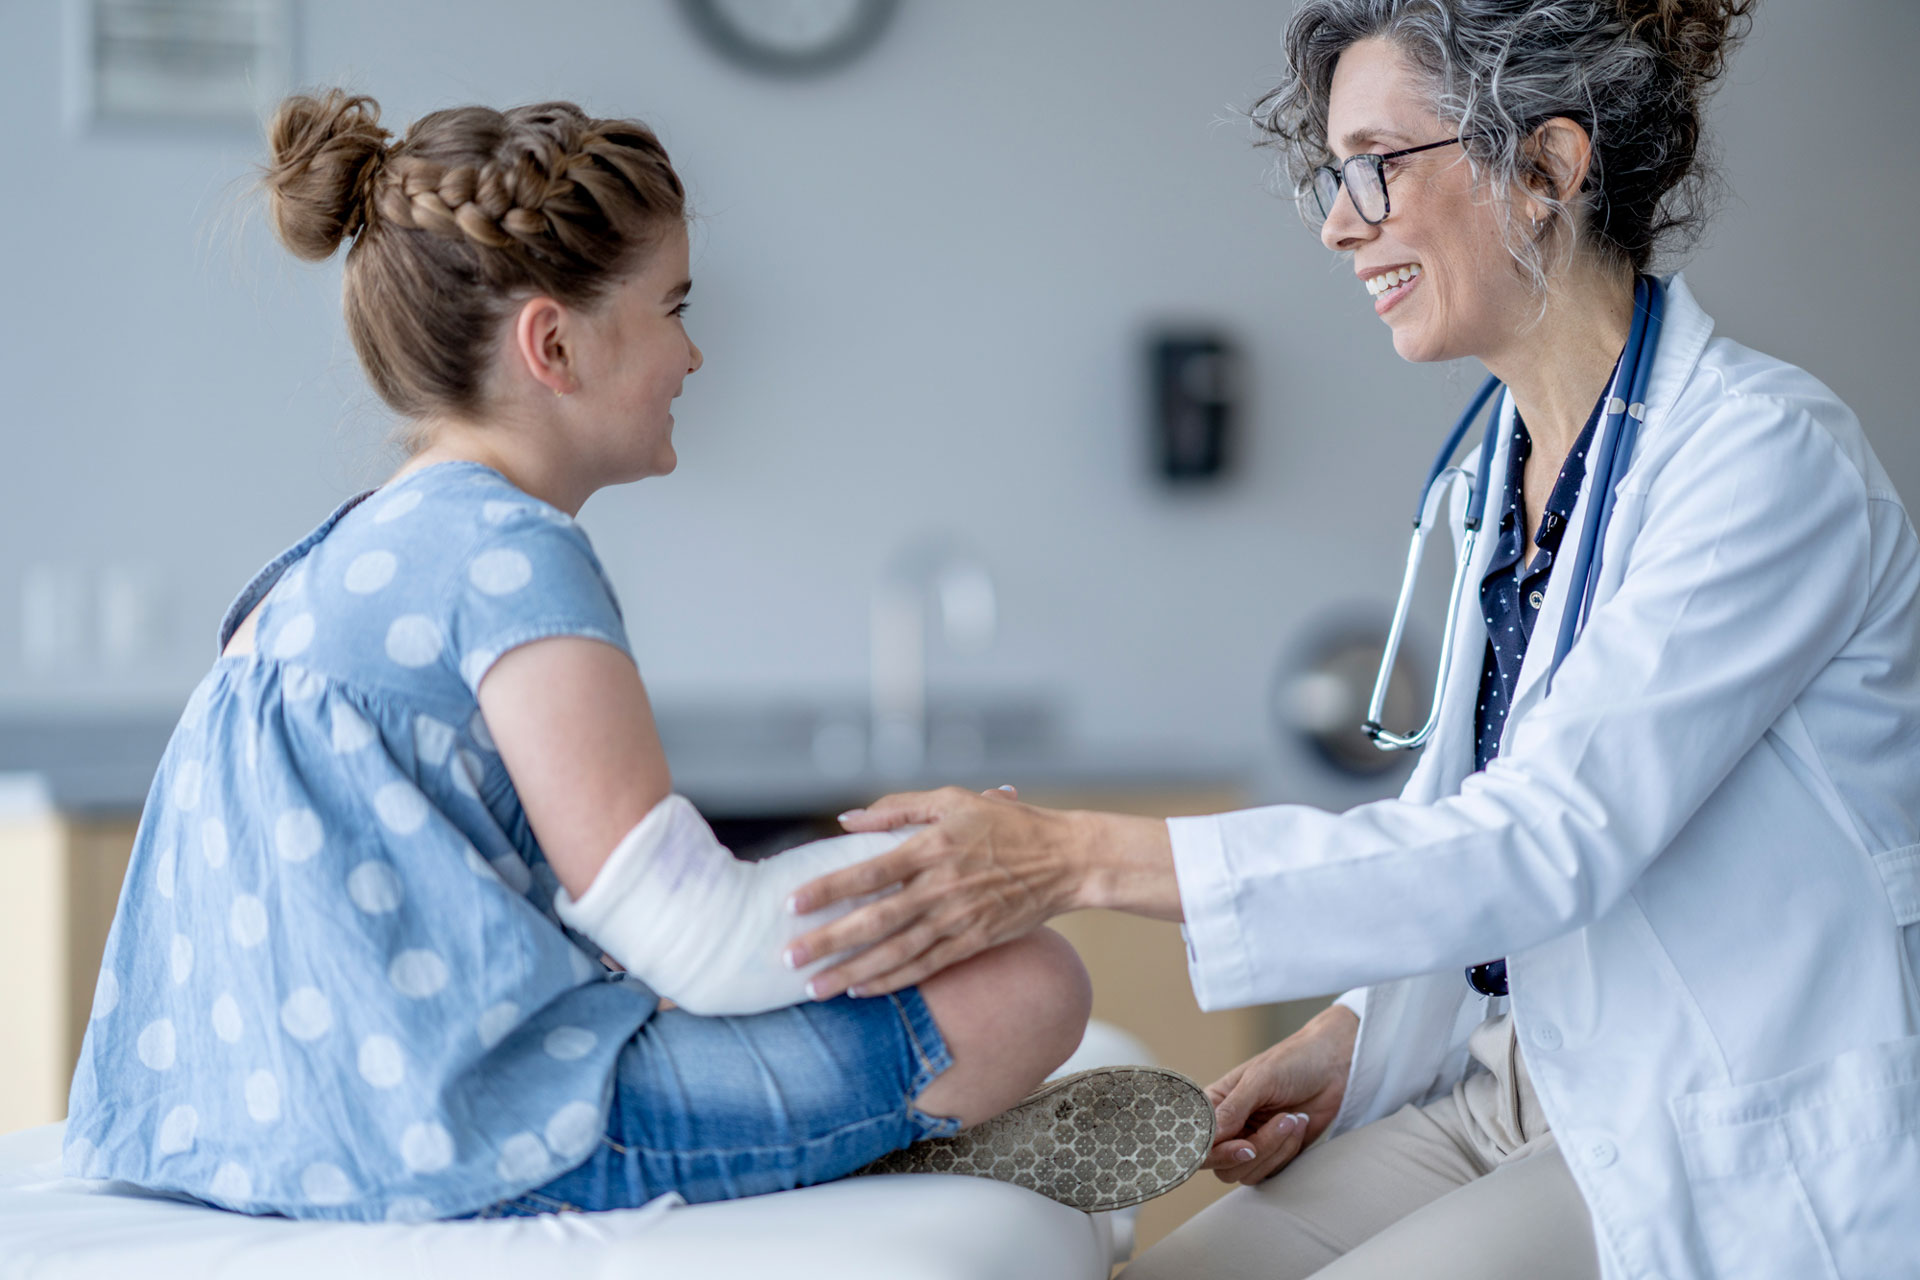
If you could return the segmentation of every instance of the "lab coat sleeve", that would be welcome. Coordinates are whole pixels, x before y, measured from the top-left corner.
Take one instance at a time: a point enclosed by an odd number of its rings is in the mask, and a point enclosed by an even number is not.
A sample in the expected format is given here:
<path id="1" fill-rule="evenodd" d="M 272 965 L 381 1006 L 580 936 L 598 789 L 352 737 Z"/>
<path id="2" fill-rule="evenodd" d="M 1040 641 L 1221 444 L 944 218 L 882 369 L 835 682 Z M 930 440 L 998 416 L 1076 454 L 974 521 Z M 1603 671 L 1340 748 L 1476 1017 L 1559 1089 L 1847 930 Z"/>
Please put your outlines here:
<path id="1" fill-rule="evenodd" d="M 1727 392 L 1638 497 L 1642 519 L 1628 550 L 1619 589 L 1596 607 L 1545 697 L 1514 725 L 1507 751 L 1454 795 L 1430 804 L 1388 799 L 1339 814 L 1293 804 L 1169 822 L 1188 935 L 1191 979 L 1200 1005 L 1208 1010 L 1306 996 L 1451 968 L 1525 950 L 1597 919 L 1622 897 L 1741 758 L 1839 650 L 1860 619 L 1868 592 L 1869 539 L 1866 482 L 1825 429 L 1799 403 Z"/>

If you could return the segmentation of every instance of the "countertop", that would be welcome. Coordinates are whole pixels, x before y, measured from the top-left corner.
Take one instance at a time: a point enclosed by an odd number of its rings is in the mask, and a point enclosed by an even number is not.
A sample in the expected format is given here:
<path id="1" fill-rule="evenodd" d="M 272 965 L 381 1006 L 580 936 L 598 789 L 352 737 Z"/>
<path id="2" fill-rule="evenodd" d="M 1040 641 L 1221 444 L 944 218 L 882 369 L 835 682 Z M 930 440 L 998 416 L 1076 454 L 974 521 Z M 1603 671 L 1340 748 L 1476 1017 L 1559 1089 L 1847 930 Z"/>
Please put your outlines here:
<path id="1" fill-rule="evenodd" d="M 782 708 L 661 708 L 659 720 L 676 788 L 712 818 L 748 818 L 834 813 L 892 792 L 954 784 L 983 789 L 1008 782 L 1032 793 L 1094 793 L 1133 790 L 1215 789 L 1245 784 L 1251 763 L 1237 757 L 1146 745 L 1091 745 L 1038 730 L 997 734 L 990 715 L 986 732 L 939 734 L 927 761 L 919 767 L 876 769 L 867 761 L 859 721 L 841 712 L 793 706 Z M 174 716 L 0 716 L 0 811 L 50 807 L 64 813 L 95 817 L 138 813 L 175 724 Z"/>

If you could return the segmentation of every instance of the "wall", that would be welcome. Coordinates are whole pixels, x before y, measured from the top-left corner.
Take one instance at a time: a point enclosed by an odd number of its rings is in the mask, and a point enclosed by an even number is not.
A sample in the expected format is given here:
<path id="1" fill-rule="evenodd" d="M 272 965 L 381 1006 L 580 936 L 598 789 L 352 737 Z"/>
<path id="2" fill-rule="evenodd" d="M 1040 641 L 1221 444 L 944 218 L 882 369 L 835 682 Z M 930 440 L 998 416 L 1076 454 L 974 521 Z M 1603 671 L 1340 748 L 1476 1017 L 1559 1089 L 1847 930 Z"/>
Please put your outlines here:
<path id="1" fill-rule="evenodd" d="M 867 595 L 886 560 L 917 536 L 953 534 L 983 555 L 1001 588 L 1002 634 L 986 657 L 935 659 L 940 679 L 1054 696 L 1086 739 L 1212 748 L 1268 760 L 1273 793 L 1298 789 L 1267 746 L 1263 695 L 1276 655 L 1329 600 L 1382 601 L 1397 579 L 1405 508 L 1438 433 L 1479 375 L 1398 363 L 1358 287 L 1263 186 L 1268 162 L 1231 116 L 1274 78 L 1285 6 L 1271 1 L 908 1 L 874 54 L 837 77 L 802 84 L 757 80 L 710 57 L 666 0 L 559 0 L 538 9 L 491 0 L 332 0 L 300 6 L 300 79 L 375 93 L 396 125 L 438 105 L 563 97 L 652 121 L 689 180 L 699 210 L 691 328 L 709 357 L 680 404 L 677 475 L 595 497 L 583 517 L 617 580 L 650 684 L 662 701 L 859 691 L 865 678 Z M 0 710 L 171 707 L 204 669 L 219 613 L 250 572 L 386 467 L 383 417 L 360 381 L 337 314 L 338 265 L 300 266 L 270 243 L 245 195 L 257 142 L 237 135 L 68 135 L 57 125 L 59 12 L 52 0 L 0 3 L 1 241 L 11 247 L 0 325 Z M 1920 42 L 1920 8 L 1900 0 L 1771 0 L 1715 111 L 1735 195 L 1689 278 L 1726 333 L 1814 368 L 1858 408 L 1902 489 L 1920 494 L 1920 445 L 1905 421 L 1915 304 L 1916 90 L 1905 58 Z M 1135 350 L 1144 325 L 1164 316 L 1217 320 L 1238 332 L 1252 358 L 1254 419 L 1241 475 L 1216 493 L 1169 494 L 1146 477 Z M 74 588 L 79 633 L 29 662 L 22 597 Z M 116 581 L 125 651 L 100 653 L 96 593 Z"/>

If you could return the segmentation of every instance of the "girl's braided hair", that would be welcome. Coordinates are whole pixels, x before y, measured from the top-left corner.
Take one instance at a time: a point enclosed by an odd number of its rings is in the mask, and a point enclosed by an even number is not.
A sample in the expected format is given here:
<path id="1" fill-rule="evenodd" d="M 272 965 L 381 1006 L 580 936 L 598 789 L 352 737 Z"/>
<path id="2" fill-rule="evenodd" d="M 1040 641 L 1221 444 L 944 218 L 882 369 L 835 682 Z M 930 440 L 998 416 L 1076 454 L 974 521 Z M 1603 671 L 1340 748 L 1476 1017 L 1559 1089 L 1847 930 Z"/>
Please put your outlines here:
<path id="1" fill-rule="evenodd" d="M 435 411 L 471 415 L 482 409 L 489 351 L 509 313 L 525 297 L 543 295 L 587 309 L 638 267 L 666 230 L 685 223 L 685 190 L 654 133 L 636 121 L 591 118 L 572 103 L 553 102 L 498 111 L 478 106 L 438 111 L 419 119 L 397 143 L 381 125 L 375 101 L 336 89 L 285 99 L 268 126 L 271 158 L 263 177 L 275 234 L 297 257 L 318 262 L 349 240 L 343 291 L 347 328 L 371 384 L 391 408 L 414 419 Z"/>

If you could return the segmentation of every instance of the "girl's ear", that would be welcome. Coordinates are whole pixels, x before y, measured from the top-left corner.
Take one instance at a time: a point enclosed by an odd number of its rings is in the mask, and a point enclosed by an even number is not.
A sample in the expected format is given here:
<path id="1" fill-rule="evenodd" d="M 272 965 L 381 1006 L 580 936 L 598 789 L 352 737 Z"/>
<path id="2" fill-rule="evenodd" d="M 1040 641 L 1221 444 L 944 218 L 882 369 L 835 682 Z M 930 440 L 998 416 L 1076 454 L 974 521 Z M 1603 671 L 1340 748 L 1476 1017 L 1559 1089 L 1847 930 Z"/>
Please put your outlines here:
<path id="1" fill-rule="evenodd" d="M 572 317 L 566 307 L 550 297 L 537 296 L 524 303 L 514 319 L 512 350 L 517 364 L 536 382 L 560 397 L 575 389 L 576 385 L 569 342 Z"/>

